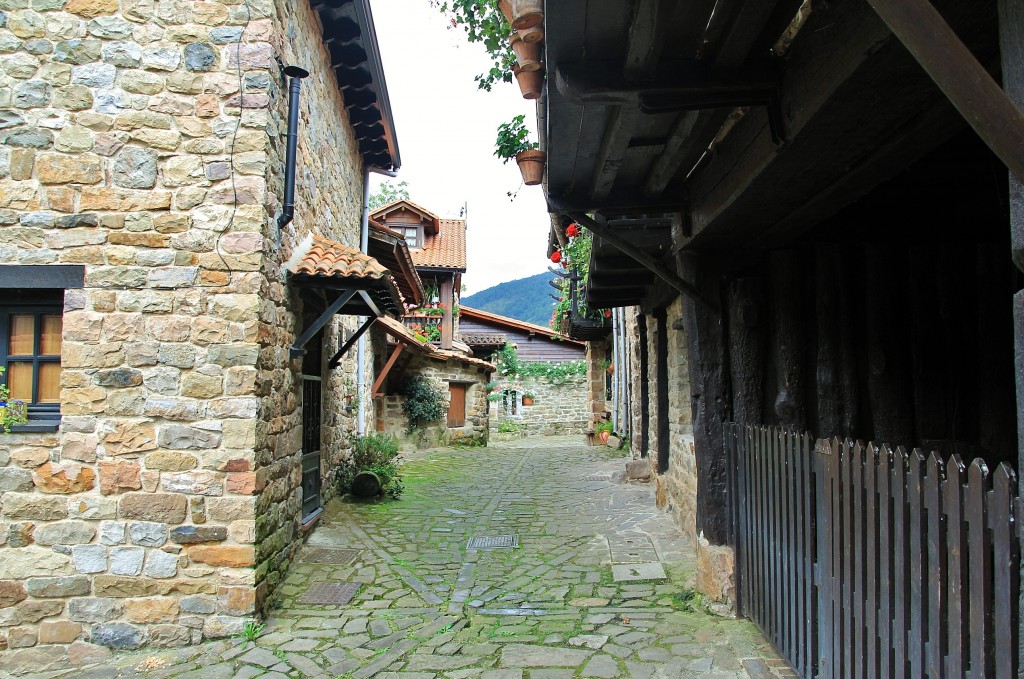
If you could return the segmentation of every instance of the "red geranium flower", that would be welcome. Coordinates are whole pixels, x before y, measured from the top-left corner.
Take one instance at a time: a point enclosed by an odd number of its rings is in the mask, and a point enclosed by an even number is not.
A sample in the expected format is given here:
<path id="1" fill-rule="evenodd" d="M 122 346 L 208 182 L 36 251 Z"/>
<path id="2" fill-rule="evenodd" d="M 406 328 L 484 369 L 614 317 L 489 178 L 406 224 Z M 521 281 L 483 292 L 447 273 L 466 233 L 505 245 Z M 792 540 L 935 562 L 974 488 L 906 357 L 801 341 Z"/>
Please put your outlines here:
<path id="1" fill-rule="evenodd" d="M 606 318 L 610 318 L 612 315 L 612 314 L 611 310 L 605 310 L 604 314 Z"/>
<path id="2" fill-rule="evenodd" d="M 561 251 L 557 250 L 551 254 L 550 260 L 554 263 L 558 263 L 562 260 L 562 255 Z"/>
<path id="3" fill-rule="evenodd" d="M 570 224 L 566 230 L 566 235 L 569 237 L 574 237 L 578 236 L 580 232 L 579 227 L 575 224 Z"/>

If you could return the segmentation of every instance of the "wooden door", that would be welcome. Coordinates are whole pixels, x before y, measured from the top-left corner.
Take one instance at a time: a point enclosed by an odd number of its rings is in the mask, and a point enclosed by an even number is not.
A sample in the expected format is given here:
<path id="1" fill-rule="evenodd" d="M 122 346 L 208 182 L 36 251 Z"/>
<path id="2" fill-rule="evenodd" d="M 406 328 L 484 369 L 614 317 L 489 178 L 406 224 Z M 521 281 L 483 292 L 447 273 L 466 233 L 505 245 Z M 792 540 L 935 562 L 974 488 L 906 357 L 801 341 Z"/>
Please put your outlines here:
<path id="1" fill-rule="evenodd" d="M 462 427 L 465 425 L 466 411 L 466 402 L 467 384 L 453 383 L 449 383 L 450 398 L 450 402 L 447 419 L 447 426 L 450 428 Z"/>

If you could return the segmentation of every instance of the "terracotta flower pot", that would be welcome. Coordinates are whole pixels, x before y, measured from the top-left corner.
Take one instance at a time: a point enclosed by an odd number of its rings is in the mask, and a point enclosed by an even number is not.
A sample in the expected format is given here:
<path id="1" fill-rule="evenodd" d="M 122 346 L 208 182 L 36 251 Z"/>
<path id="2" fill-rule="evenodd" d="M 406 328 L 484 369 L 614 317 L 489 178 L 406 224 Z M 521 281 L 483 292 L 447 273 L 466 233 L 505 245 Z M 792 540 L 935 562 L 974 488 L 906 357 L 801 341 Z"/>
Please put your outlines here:
<path id="1" fill-rule="evenodd" d="M 540 52 L 540 43 L 525 43 L 518 34 L 513 34 L 510 40 L 512 48 L 516 56 L 519 67 L 523 71 L 535 71 L 541 69 Z"/>
<path id="2" fill-rule="evenodd" d="M 543 71 L 539 69 L 534 71 L 523 70 L 518 66 L 514 66 L 513 69 L 524 99 L 536 99 L 540 97 L 543 86 Z"/>
<path id="3" fill-rule="evenodd" d="M 523 29 L 517 31 L 518 35 L 522 38 L 522 40 L 528 43 L 533 43 L 542 41 L 544 36 L 543 25 L 539 24 L 536 26 Z"/>
<path id="4" fill-rule="evenodd" d="M 546 156 L 545 152 L 537 150 L 528 150 L 520 153 L 516 155 L 516 161 L 520 169 L 523 178 L 524 184 L 531 186 L 540 184 L 543 179 Z"/>
<path id="5" fill-rule="evenodd" d="M 522 404 L 525 406 L 531 406 L 535 403 L 533 397 L 527 396 L 523 396 L 522 400 Z"/>
<path id="6" fill-rule="evenodd" d="M 530 28 L 543 22 L 543 0 L 512 0 L 512 13 L 513 17 L 512 24 L 513 28 L 520 29 Z"/>
<path id="7" fill-rule="evenodd" d="M 513 23 L 513 13 L 512 4 L 511 0 L 499 0 L 498 7 L 502 14 L 503 14 L 510 25 Z"/>
<path id="8" fill-rule="evenodd" d="M 603 444 L 607 444 L 611 434 L 609 431 L 601 431 L 598 435 L 599 440 Z"/>

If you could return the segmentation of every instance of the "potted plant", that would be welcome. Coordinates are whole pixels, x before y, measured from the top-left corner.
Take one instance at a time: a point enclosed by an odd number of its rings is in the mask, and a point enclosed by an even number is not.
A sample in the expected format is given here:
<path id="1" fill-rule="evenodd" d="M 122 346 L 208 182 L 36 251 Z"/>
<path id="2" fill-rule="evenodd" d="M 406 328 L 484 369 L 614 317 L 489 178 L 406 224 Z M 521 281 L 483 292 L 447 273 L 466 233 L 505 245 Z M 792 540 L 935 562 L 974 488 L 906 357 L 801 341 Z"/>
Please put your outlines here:
<path id="1" fill-rule="evenodd" d="M 540 98 L 544 80 L 543 73 L 541 69 L 529 71 L 523 69 L 517 65 L 513 65 L 513 73 L 519 85 L 523 98 L 531 100 Z"/>
<path id="2" fill-rule="evenodd" d="M 528 140 L 528 133 L 524 125 L 525 116 L 520 114 L 510 122 L 501 124 L 498 128 L 498 134 L 496 140 L 495 156 L 502 158 L 505 163 L 514 157 L 519 166 L 525 185 L 536 185 L 542 183 L 546 154 L 542 151 L 537 150 L 537 144 Z"/>
<path id="3" fill-rule="evenodd" d="M 540 50 L 540 42 L 525 42 L 521 36 L 517 33 L 512 35 L 510 39 L 511 46 L 515 54 L 519 68 L 524 71 L 535 71 L 541 69 Z"/>
<path id="4" fill-rule="evenodd" d="M 534 403 L 535 395 L 528 391 L 524 391 L 522 397 L 522 402 L 523 406 L 532 406 Z"/>
<path id="5" fill-rule="evenodd" d="M 539 25 L 543 22 L 543 0 L 511 0 L 512 18 L 512 26 L 516 29 L 524 29 Z"/>
<path id="6" fill-rule="evenodd" d="M 11 427 L 27 423 L 27 406 L 23 401 L 16 399 L 11 399 L 8 384 L 0 384 L 0 428 L 2 428 L 4 433 L 10 433 Z M 0 378 L 6 369 L 0 365 Z"/>
<path id="7" fill-rule="evenodd" d="M 595 427 L 595 433 L 602 444 L 607 444 L 613 429 L 613 424 L 609 421 L 604 421 L 596 423 Z"/>

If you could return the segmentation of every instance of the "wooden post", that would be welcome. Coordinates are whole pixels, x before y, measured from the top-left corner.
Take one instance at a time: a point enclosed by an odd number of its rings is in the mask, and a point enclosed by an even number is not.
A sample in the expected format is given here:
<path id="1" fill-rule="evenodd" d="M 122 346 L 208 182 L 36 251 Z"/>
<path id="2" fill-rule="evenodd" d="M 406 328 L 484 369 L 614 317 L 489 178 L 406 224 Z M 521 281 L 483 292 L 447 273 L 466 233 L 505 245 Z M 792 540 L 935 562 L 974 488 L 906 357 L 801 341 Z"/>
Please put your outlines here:
<path id="1" fill-rule="evenodd" d="M 900 41 L 901 41 L 980 137 L 1018 179 L 1024 180 L 1024 114 L 997 84 L 928 0 L 867 0 Z M 1006 31 L 1020 32 L 1021 24 L 1006 26 Z"/>
<path id="2" fill-rule="evenodd" d="M 758 278 L 742 278 L 732 282 L 729 289 L 729 355 L 733 397 L 733 423 L 749 425 L 760 425 L 764 423 L 763 398 L 768 320 L 765 305 L 765 280 Z"/>
<path id="3" fill-rule="evenodd" d="M 450 275 L 441 282 L 440 296 L 445 308 L 441 326 L 441 342 L 440 347 L 444 350 L 451 350 L 453 341 L 453 318 L 452 309 L 454 302 L 454 286 L 453 275 L 449 274 Z"/>
<path id="4" fill-rule="evenodd" d="M 772 309 L 774 328 L 774 361 L 776 372 L 776 396 L 774 402 L 775 413 L 782 427 L 804 430 L 807 425 L 805 358 L 807 354 L 807 335 L 805 320 L 805 307 L 802 297 L 801 273 L 803 269 L 801 256 L 795 251 L 777 251 L 770 254 Z"/>
<path id="5" fill-rule="evenodd" d="M 1008 97 L 1020 108 L 1024 109 L 1024 0 L 999 0 L 998 5 L 1003 87 Z M 1009 177 L 1010 214 L 1011 230 L 1011 245 L 1013 260 L 1018 268 L 1024 271 L 1024 180 L 1010 172 Z"/>
<path id="6" fill-rule="evenodd" d="M 669 468 L 671 443 L 670 438 L 670 401 L 668 393 L 668 330 L 666 309 L 662 307 L 654 310 L 654 317 L 656 321 L 656 355 L 655 359 L 657 404 L 657 466 L 659 473 L 665 473 Z"/>
<path id="7" fill-rule="evenodd" d="M 647 316 L 641 309 L 637 312 L 639 364 L 639 378 L 640 394 L 639 398 L 640 416 L 639 433 L 640 437 L 639 450 L 642 457 L 646 458 L 649 454 L 650 403 L 649 356 L 647 321 Z"/>

